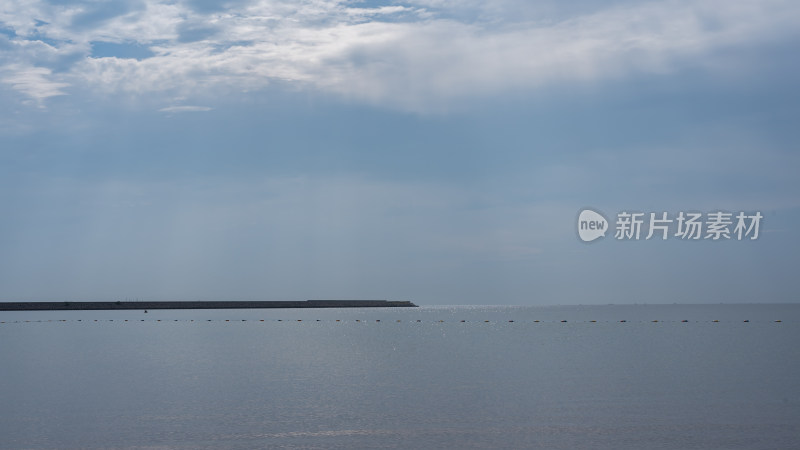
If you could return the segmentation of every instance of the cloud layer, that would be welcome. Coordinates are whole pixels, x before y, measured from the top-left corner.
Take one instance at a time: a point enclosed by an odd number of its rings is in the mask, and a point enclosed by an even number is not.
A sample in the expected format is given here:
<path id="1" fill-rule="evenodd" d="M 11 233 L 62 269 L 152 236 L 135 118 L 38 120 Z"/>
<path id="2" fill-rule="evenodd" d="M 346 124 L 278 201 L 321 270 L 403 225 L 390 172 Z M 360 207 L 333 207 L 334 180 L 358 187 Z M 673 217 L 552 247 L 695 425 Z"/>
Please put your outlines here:
<path id="1" fill-rule="evenodd" d="M 6 69 L 2 80 L 19 93 L 38 101 L 78 89 L 91 88 L 93 92 L 190 96 L 209 91 L 224 93 L 258 90 L 274 82 L 331 92 L 360 101 L 419 111 L 444 108 L 454 100 L 518 89 L 531 89 L 565 81 L 591 82 L 638 73 L 669 73 L 687 65 L 714 68 L 713 52 L 735 46 L 783 39 L 794 34 L 800 15 L 800 4 L 786 0 L 728 2 L 716 0 L 637 3 L 614 2 L 602 9 L 544 3 L 534 7 L 511 1 L 492 2 L 491 7 L 472 1 L 410 1 L 377 6 L 340 0 L 231 2 L 225 9 L 202 3 L 146 0 L 122 2 L 11 2 L 0 15 L 0 48 Z"/>

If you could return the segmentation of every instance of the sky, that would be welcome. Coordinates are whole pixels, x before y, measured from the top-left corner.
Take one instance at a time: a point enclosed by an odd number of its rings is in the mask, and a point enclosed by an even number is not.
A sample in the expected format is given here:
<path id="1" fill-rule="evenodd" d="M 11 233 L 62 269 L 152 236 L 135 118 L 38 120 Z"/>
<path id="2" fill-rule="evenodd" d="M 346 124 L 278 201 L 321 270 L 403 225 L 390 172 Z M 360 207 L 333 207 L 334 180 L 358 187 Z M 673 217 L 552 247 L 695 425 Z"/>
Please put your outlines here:
<path id="1" fill-rule="evenodd" d="M 800 3 L 791 0 L 557 1 L 503 0 L 414 0 L 408 1 L 2 0 L 0 12 L 0 301 L 121 300 L 253 300 L 376 299 L 409 300 L 421 305 L 521 305 L 643 303 L 769 303 L 798 301 L 800 240 L 794 226 L 800 221 L 800 58 Z M 674 221 L 666 239 L 618 239 L 614 232 L 621 212 L 666 213 L 675 220 L 680 212 L 762 214 L 757 239 L 681 239 Z M 588 243 L 579 239 L 577 218 L 584 207 L 600 213 L 608 221 L 606 236 Z"/>

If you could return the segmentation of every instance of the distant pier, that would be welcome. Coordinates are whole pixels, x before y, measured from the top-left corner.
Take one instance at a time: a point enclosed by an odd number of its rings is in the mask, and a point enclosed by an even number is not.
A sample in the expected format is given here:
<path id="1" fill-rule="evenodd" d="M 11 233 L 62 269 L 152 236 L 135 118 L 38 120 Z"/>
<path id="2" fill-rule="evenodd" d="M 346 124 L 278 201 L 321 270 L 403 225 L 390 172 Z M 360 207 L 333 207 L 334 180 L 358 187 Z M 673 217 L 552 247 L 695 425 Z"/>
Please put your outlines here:
<path id="1" fill-rule="evenodd" d="M 147 310 L 170 309 L 255 309 L 278 308 L 363 308 L 386 307 L 418 307 L 414 303 L 407 301 L 369 300 L 307 300 L 305 301 L 132 301 L 98 302 L 0 302 L 0 311 L 25 311 L 84 310 Z"/>

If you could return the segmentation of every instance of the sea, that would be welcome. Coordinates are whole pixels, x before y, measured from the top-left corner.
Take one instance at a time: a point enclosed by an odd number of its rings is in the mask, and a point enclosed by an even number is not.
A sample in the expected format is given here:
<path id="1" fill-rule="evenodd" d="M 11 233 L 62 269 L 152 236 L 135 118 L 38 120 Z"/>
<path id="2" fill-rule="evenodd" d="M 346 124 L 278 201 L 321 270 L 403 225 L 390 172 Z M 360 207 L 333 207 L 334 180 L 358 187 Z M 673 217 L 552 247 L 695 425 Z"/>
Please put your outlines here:
<path id="1" fill-rule="evenodd" d="M 261 448 L 316 449 L 386 448 L 684 449 L 800 449 L 800 304 L 705 305 L 499 306 L 463 306 L 400 308 L 101 311 L 0 312 L 0 448 L 240 449 Z"/>

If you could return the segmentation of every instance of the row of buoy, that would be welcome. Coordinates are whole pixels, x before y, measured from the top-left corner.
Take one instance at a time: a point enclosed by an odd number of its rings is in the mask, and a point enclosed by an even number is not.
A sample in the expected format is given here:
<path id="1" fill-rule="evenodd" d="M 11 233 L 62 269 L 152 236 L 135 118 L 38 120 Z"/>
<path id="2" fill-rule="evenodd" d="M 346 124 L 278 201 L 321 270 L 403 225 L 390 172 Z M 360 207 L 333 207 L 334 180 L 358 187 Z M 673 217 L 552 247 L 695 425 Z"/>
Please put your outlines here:
<path id="1" fill-rule="evenodd" d="M 82 319 L 67 320 L 65 319 L 54 320 L 28 320 L 6 321 L 0 321 L 0 324 L 15 323 L 33 323 L 56 322 L 84 322 Z M 168 320 L 156 319 L 152 319 L 148 320 L 144 319 L 132 320 L 125 319 L 115 321 L 120 322 L 195 322 L 194 319 L 185 320 L 177 319 Z M 264 322 L 268 321 L 273 322 L 303 322 L 304 319 L 297 319 L 290 320 L 286 319 L 259 319 L 250 321 Z M 222 320 L 208 319 L 196 321 L 200 322 L 217 322 L 221 321 L 228 322 L 247 322 L 247 319 L 226 319 Z M 546 321 L 534 320 L 530 323 L 567 323 L 567 320 Z M 461 323 L 493 323 L 489 320 L 477 321 L 462 320 L 457 321 Z M 86 322 L 114 322 L 114 319 L 94 319 L 85 321 Z M 517 322 L 523 323 L 526 321 L 504 320 L 493 321 L 499 323 L 504 322 L 512 323 Z M 371 320 L 354 319 L 354 322 L 361 323 L 371 322 Z M 305 321 L 314 322 L 330 321 L 330 319 L 326 320 L 319 319 L 311 320 L 305 319 Z M 440 323 L 451 322 L 441 319 L 433 322 Z M 649 321 L 653 323 L 665 322 L 671 322 L 656 320 Z M 687 319 L 682 319 L 680 323 L 686 323 L 691 322 Z M 630 321 L 623 319 L 618 321 L 620 323 L 626 323 Z M 421 319 L 408 321 L 411 322 L 423 322 Z M 720 320 L 716 319 L 711 321 L 713 323 L 720 323 Z M 588 323 L 597 323 L 597 320 L 589 320 Z M 749 323 L 751 320 L 745 319 L 742 323 Z M 781 323 L 783 320 L 774 320 L 775 323 Z M 335 322 L 342 322 L 342 319 L 335 319 Z M 376 319 L 375 322 L 380 323 L 382 319 Z M 403 320 L 397 319 L 396 322 L 399 323 Z M 699 323 L 708 321 L 697 321 Z M 610 323 L 608 320 L 603 322 Z"/>

